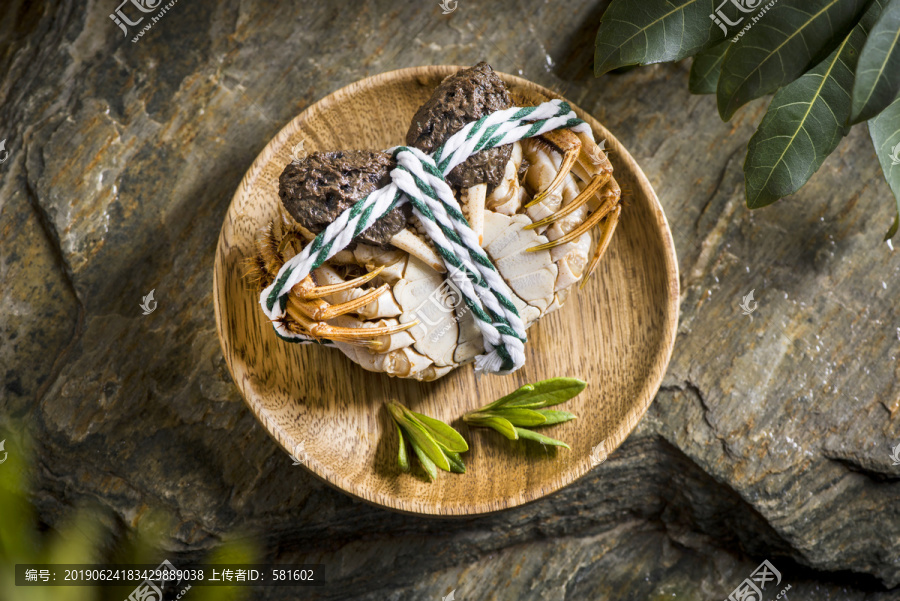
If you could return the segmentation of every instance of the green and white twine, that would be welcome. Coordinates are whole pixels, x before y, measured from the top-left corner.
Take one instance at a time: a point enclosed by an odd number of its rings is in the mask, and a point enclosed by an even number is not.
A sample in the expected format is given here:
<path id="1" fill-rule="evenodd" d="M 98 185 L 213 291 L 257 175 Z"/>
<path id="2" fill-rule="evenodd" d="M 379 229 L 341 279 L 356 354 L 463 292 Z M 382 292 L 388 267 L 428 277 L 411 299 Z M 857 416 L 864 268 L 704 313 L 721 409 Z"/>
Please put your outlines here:
<path id="1" fill-rule="evenodd" d="M 533 107 L 515 107 L 494 112 L 464 126 L 430 156 L 412 147 L 400 146 L 388 149 L 399 165 L 391 172 L 392 183 L 375 191 L 346 210 L 299 253 L 284 264 L 274 282 L 260 294 L 260 304 L 280 337 L 293 342 L 319 342 L 312 337 L 288 331 L 283 322 L 289 293 L 293 287 L 392 209 L 409 202 L 452 277 L 483 336 L 485 353 L 475 359 L 476 372 L 508 374 L 524 365 L 525 327 L 512 301 L 513 294 L 480 245 L 477 236 L 466 220 L 444 176 L 477 152 L 562 128 L 568 128 L 592 137 L 590 127 L 576 115 L 565 101 L 552 100 Z"/>

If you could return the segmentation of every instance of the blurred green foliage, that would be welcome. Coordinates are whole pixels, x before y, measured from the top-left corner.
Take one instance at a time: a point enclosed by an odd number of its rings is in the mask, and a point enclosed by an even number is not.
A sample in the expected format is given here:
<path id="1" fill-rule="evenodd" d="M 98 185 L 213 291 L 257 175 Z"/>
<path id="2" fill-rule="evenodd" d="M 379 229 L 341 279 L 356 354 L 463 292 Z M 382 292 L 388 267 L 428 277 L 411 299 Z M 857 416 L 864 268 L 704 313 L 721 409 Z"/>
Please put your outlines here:
<path id="1" fill-rule="evenodd" d="M 134 584 L 96 587 L 92 586 L 15 586 L 15 564 L 96 564 L 101 563 L 158 565 L 167 558 L 162 550 L 165 541 L 163 533 L 172 531 L 173 521 L 164 511 L 150 510 L 141 516 L 133 529 L 118 537 L 114 535 L 116 520 L 110 512 L 96 506 L 82 505 L 54 529 L 42 528 L 28 495 L 30 476 L 29 459 L 34 455 L 29 438 L 20 427 L 14 432 L 0 432 L 0 440 L 5 440 L 6 459 L 0 465 L 0 601 L 124 601 L 135 590 Z M 246 536 L 237 541 L 223 543 L 202 561 L 207 564 L 253 564 L 261 554 Z M 181 597 L 186 601 L 236 601 L 246 598 L 250 588 L 231 586 L 199 586 L 193 585 Z M 177 560 L 172 562 L 177 569 Z"/>

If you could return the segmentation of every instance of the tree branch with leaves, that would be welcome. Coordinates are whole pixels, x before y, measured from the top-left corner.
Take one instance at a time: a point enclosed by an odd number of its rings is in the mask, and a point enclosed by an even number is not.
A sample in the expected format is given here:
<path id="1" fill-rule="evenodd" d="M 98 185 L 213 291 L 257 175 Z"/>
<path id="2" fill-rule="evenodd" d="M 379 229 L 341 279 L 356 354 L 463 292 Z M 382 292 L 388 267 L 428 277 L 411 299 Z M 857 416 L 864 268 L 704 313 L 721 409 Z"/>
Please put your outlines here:
<path id="1" fill-rule="evenodd" d="M 728 122 L 740 107 L 755 99 L 774 93 L 771 103 L 748 147 L 744 165 L 746 205 L 751 209 L 762 208 L 798 191 L 814 174 L 855 124 L 866 122 L 877 155 L 898 209 L 884 239 L 897 235 L 900 214 L 900 0 L 624 0 L 614 0 L 602 17 L 595 44 L 595 76 L 625 67 L 693 58 L 689 81 L 692 94 L 715 94 L 720 117 Z"/>

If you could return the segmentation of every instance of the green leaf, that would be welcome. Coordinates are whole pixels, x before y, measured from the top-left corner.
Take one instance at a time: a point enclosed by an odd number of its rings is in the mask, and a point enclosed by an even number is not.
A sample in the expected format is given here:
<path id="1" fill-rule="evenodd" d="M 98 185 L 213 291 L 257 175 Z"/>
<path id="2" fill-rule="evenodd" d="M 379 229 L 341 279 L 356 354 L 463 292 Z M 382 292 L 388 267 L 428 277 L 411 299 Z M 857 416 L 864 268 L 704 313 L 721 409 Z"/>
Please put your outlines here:
<path id="1" fill-rule="evenodd" d="M 830 55 L 809 72 L 776 93 L 757 131 L 748 143 L 748 152 L 744 165 L 747 206 L 752 209 L 763 207 L 799 190 L 819 168 L 849 132 L 848 121 L 851 107 L 850 98 L 856 64 L 867 34 L 887 0 L 875 0 L 854 29 Z"/>
<path id="2" fill-rule="evenodd" d="M 729 48 L 724 58 L 717 86 L 718 109 L 723 120 L 728 121 L 741 106 L 754 99 L 770 93 L 793 81 L 837 46 L 856 23 L 860 14 L 871 0 L 781 0 L 763 14 L 750 17 L 757 20 L 747 32 Z"/>
<path id="3" fill-rule="evenodd" d="M 410 472 L 410 467 L 407 452 L 406 443 L 402 432 L 402 428 L 395 422 L 399 439 L 398 464 L 402 472 Z"/>
<path id="4" fill-rule="evenodd" d="M 407 408 L 392 402 L 387 405 L 389 410 L 397 423 L 403 428 L 413 447 L 421 459 L 421 455 L 419 451 L 429 457 L 436 466 L 446 471 L 449 471 L 449 465 L 446 458 L 441 449 L 424 427 L 408 418 L 403 411 Z"/>
<path id="5" fill-rule="evenodd" d="M 459 453 L 454 452 L 450 451 L 444 451 L 449 463 L 450 467 L 450 471 L 456 473 L 466 473 L 465 466 Z"/>
<path id="6" fill-rule="evenodd" d="M 455 452 L 463 452 L 468 451 L 468 446 L 465 440 L 455 429 L 443 422 L 434 418 L 406 409 L 405 413 L 414 420 L 418 420 L 425 428 L 439 446 L 440 445 L 443 449 Z"/>
<path id="7" fill-rule="evenodd" d="M 437 476 L 437 467 L 435 463 L 426 452 L 421 449 L 418 445 L 413 444 L 413 449 L 417 456 L 421 465 L 428 475 L 431 480 L 435 480 Z M 444 462 L 447 462 L 447 458 L 441 453 Z M 447 471 L 449 471 L 449 462 L 448 464 Z"/>
<path id="8" fill-rule="evenodd" d="M 893 224 L 885 239 L 889 239 L 897 233 L 900 222 L 900 97 L 891 104 L 876 118 L 868 122 L 869 133 L 887 181 L 895 197 L 897 203 L 898 217 L 895 217 Z"/>
<path id="9" fill-rule="evenodd" d="M 583 391 L 587 384 L 579 379 L 562 377 L 545 380 L 535 383 L 531 392 L 503 405 L 505 407 L 512 407 L 533 408 L 553 406 L 565 402 Z"/>
<path id="10" fill-rule="evenodd" d="M 518 436 L 514 427 L 508 420 L 494 416 L 474 416 L 468 415 L 463 418 L 468 423 L 475 426 L 481 426 L 493 428 L 511 440 L 517 440 Z"/>
<path id="11" fill-rule="evenodd" d="M 717 83 L 721 70 L 721 64 L 727 50 L 732 43 L 728 40 L 717 45 L 702 51 L 694 56 L 690 72 L 689 85 L 690 92 L 694 94 L 712 94 L 716 92 Z"/>
<path id="12" fill-rule="evenodd" d="M 414 448 L 420 449 L 433 461 L 436 466 L 445 471 L 449 471 L 449 464 L 443 450 L 424 428 L 417 423 L 409 421 L 408 424 L 404 424 L 406 433 L 413 443 Z"/>
<path id="13" fill-rule="evenodd" d="M 545 416 L 538 412 L 530 409 L 520 408 L 503 408 L 492 411 L 492 415 L 508 420 L 513 426 L 534 426 L 543 424 L 548 420 Z"/>
<path id="14" fill-rule="evenodd" d="M 852 111 L 852 120 L 854 124 L 873 118 L 886 108 L 900 93 L 900 0 L 891 0 L 872 29 L 860 55 L 853 92 Z"/>
<path id="15" fill-rule="evenodd" d="M 501 398 L 483 407 L 478 411 L 489 412 L 497 408 L 508 407 L 531 408 L 549 406 L 561 403 L 577 395 L 586 387 L 586 383 L 575 378 L 558 377 L 523 386 L 512 393 Z"/>
<path id="16" fill-rule="evenodd" d="M 607 9 L 602 18 L 595 41 L 595 77 L 617 68 L 627 66 L 680 60 L 707 48 L 724 39 L 725 35 L 709 18 L 716 8 L 717 0 L 669 0 L 665 2 L 642 0 L 616 0 Z"/>
<path id="17" fill-rule="evenodd" d="M 532 440 L 547 445 L 559 446 L 561 447 L 570 448 L 567 444 L 563 442 L 537 433 L 523 428 L 516 428 L 517 433 L 521 439 Z"/>
<path id="18" fill-rule="evenodd" d="M 486 410 L 502 406 L 512 401 L 528 395 L 534 390 L 534 384 L 526 384 L 515 391 L 498 399 L 482 408 L 482 410 Z"/>
<path id="19" fill-rule="evenodd" d="M 576 415 L 566 411 L 562 411 L 546 409 L 539 409 L 538 412 L 545 416 L 547 421 L 540 425 L 547 426 L 565 422 L 578 417 Z"/>

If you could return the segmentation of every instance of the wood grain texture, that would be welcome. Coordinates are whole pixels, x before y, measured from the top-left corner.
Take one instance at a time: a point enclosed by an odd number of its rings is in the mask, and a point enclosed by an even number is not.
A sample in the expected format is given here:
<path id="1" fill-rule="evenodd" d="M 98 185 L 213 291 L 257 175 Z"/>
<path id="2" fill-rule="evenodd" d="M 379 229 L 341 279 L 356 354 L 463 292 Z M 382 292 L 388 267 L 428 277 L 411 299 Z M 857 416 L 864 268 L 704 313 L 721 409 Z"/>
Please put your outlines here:
<path id="1" fill-rule="evenodd" d="M 526 366 L 510 377 L 485 376 L 477 380 L 469 364 L 430 384 L 396 379 L 363 370 L 335 349 L 286 343 L 277 338 L 258 306 L 258 293 L 243 276 L 243 260 L 254 253 L 256 236 L 276 216 L 278 176 L 290 159 L 291 147 L 302 139 L 306 151 L 342 149 L 381 149 L 402 143 L 411 118 L 440 80 L 460 67 L 434 66 L 403 69 L 364 79 L 334 93 L 308 108 L 281 130 L 261 152 L 241 182 L 226 215 L 218 243 L 214 272 L 214 305 L 219 337 L 229 369 L 251 410 L 280 445 L 326 482 L 366 501 L 405 512 L 446 516 L 488 513 L 530 502 L 569 484 L 592 469 L 591 450 L 599 444 L 603 458 L 621 444 L 646 411 L 658 389 L 672 352 L 678 317 L 679 288 L 676 257 L 667 222 L 652 187 L 630 154 L 603 126 L 575 106 L 576 112 L 591 125 L 598 140 L 606 139 L 617 180 L 626 192 L 626 207 L 611 246 L 587 287 L 573 294 L 565 306 L 529 329 Z M 571 451 L 520 441 L 509 441 L 490 429 L 470 428 L 461 421 L 463 413 L 496 399 L 523 384 L 555 376 L 579 377 L 590 383 L 586 391 L 562 407 L 580 416 L 576 420 L 540 431 L 570 443 Z M 396 464 L 397 436 L 383 403 L 394 398 L 413 409 L 453 424 L 471 444 L 464 456 L 466 475 L 443 473 L 431 484 L 417 466 L 411 474 L 400 474 Z M 555 93 L 515 76 L 500 74 L 511 90 L 526 89 L 559 98 Z"/>

